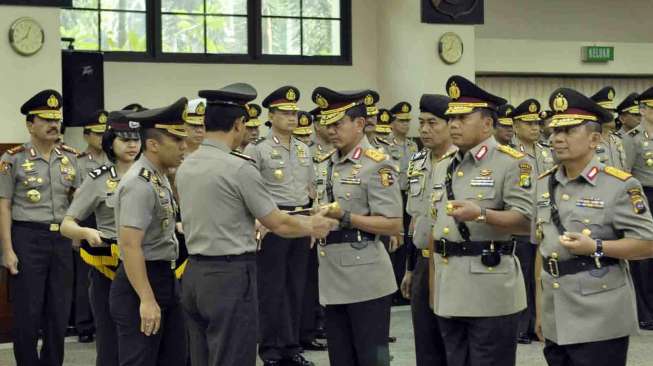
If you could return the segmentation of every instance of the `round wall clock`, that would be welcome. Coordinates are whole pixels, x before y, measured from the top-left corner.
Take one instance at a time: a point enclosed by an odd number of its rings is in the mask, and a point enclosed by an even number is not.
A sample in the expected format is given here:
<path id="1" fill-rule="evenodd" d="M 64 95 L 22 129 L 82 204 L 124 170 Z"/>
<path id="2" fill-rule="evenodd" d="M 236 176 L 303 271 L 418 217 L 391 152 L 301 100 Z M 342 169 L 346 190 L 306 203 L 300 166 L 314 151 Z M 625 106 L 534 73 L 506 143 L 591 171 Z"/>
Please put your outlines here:
<path id="1" fill-rule="evenodd" d="M 42 26 L 34 19 L 27 17 L 22 17 L 13 22 L 9 30 L 9 40 L 12 48 L 18 53 L 24 56 L 30 56 L 36 54 L 43 46 L 45 38 L 44 32 Z"/>

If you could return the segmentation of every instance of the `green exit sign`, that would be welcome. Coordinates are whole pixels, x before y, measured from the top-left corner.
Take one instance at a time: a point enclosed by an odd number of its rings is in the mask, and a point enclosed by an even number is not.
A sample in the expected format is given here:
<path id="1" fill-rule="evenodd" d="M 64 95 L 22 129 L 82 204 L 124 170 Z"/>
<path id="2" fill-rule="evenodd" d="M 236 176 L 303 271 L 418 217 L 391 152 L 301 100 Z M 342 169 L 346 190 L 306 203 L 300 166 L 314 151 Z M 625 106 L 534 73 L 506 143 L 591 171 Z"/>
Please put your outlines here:
<path id="1" fill-rule="evenodd" d="M 581 54 L 582 56 L 582 61 L 587 62 L 606 62 L 614 60 L 614 47 L 598 46 L 587 46 L 582 48 Z"/>

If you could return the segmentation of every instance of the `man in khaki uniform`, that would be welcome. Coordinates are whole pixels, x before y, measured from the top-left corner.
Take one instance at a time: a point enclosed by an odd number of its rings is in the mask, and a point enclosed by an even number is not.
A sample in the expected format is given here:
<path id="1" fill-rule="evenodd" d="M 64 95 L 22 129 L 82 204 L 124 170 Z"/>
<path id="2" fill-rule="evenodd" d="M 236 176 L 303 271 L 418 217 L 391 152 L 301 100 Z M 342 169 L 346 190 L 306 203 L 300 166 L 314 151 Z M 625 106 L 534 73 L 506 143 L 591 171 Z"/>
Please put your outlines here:
<path id="1" fill-rule="evenodd" d="M 334 153 L 323 157 L 318 172 L 318 181 L 321 181 L 327 202 L 337 202 L 340 207 L 329 214 L 340 221 L 340 230 L 330 233 L 325 241 L 319 242 L 319 290 L 321 303 L 326 307 L 326 325 L 330 365 L 347 366 L 389 366 L 388 342 L 391 300 L 389 296 L 397 290 L 389 256 L 383 245 L 378 239 L 378 235 L 397 235 L 401 229 L 402 208 L 395 167 L 385 155 L 372 147 L 364 134 L 367 113 L 364 99 L 369 91 L 339 92 L 318 86 L 313 92 L 312 99 L 321 109 L 321 123 L 327 126 L 330 140 L 337 149 Z"/>
<path id="2" fill-rule="evenodd" d="M 511 116 L 514 109 L 512 105 L 508 104 L 504 104 L 497 109 L 498 118 L 494 134 L 495 138 L 499 144 L 506 145 L 513 147 L 513 138 L 514 134 L 513 125 L 513 120 Z"/>
<path id="3" fill-rule="evenodd" d="M 602 137 L 601 141 L 597 147 L 596 153 L 597 157 L 601 163 L 621 169 L 623 169 L 626 160 L 625 153 L 622 143 L 622 138 L 616 132 L 616 123 L 612 117 L 612 121 L 602 124 Z M 615 94 L 615 89 L 609 86 L 602 89 L 592 96 L 591 99 L 611 114 L 615 112 L 614 100 Z"/>
<path id="4" fill-rule="evenodd" d="M 312 135 L 313 133 L 313 117 L 310 113 L 303 111 L 299 111 L 297 121 L 298 119 L 298 125 L 292 132 L 293 137 L 299 140 L 308 146 L 311 151 L 313 150 L 314 143 Z"/>
<path id="5" fill-rule="evenodd" d="M 616 111 L 618 115 L 618 120 L 621 124 L 621 127 L 617 133 L 622 138 L 631 130 L 639 125 L 641 121 L 641 115 L 639 110 L 638 93 L 631 93 L 617 106 Z"/>
<path id="6" fill-rule="evenodd" d="M 244 151 L 248 144 L 252 143 L 259 139 L 259 128 L 262 124 L 259 118 L 261 114 L 261 107 L 258 105 L 253 103 L 247 104 L 248 116 L 249 119 L 245 122 L 246 132 L 247 133 L 240 146 L 235 150 L 242 152 Z"/>
<path id="7" fill-rule="evenodd" d="M 526 155 L 507 146 L 498 144 L 492 135 L 497 106 L 505 104 L 505 100 L 488 93 L 461 76 L 452 76 L 445 85 L 451 100 L 447 113 L 452 141 L 459 149 L 449 165 L 444 185 L 434 186 L 431 209 L 436 221 L 432 233 L 435 254 L 434 311 L 438 318 L 447 353 L 448 365 L 515 365 L 516 338 L 519 313 L 526 308 L 524 281 L 511 236 L 529 234 L 532 209 L 532 164 Z"/>
<path id="8" fill-rule="evenodd" d="M 539 243 L 539 252 L 543 258 L 542 287 L 542 329 L 546 342 L 544 354 L 549 366 L 574 366 L 589 365 L 602 366 L 626 366 L 628 336 L 637 332 L 635 296 L 626 260 L 653 257 L 653 221 L 640 183 L 628 173 L 601 163 L 596 157 L 596 148 L 601 138 L 601 124 L 612 120 L 611 114 L 589 98 L 572 89 L 562 88 L 552 92 L 549 103 L 555 112 L 551 124 L 553 130 L 552 141 L 560 166 L 541 175 L 536 182 L 536 213 L 533 220 L 534 232 Z"/>
<path id="9" fill-rule="evenodd" d="M 7 151 L 0 160 L 0 242 L 2 246 L 2 265 L 9 270 L 10 289 L 13 317 L 13 339 L 14 355 L 18 366 L 49 365 L 62 365 L 64 358 L 64 337 L 70 312 L 71 298 L 73 290 L 73 260 L 70 240 L 59 234 L 59 228 L 70 202 L 73 192 L 80 184 L 80 176 L 75 149 L 57 143 L 60 134 L 62 97 L 56 90 L 44 90 L 29 99 L 19 110 L 26 116 L 26 126 L 30 135 L 30 141 Z M 39 352 L 37 346 L 39 330 L 43 331 L 43 345 Z"/>
<path id="10" fill-rule="evenodd" d="M 186 115 L 184 117 L 184 122 L 186 134 L 188 135 L 186 140 L 187 146 L 186 154 L 189 154 L 196 150 L 203 141 L 206 131 L 204 122 L 206 107 L 206 100 L 203 98 L 197 98 L 189 101 Z"/>

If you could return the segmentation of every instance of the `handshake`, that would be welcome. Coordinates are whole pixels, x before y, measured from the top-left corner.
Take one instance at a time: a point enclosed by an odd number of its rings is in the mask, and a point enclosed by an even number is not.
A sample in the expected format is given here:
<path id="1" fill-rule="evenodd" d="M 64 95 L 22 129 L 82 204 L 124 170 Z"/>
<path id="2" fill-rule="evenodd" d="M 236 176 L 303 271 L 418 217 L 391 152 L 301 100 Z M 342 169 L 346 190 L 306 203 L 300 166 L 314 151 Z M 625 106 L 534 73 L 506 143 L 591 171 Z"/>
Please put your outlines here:
<path id="1" fill-rule="evenodd" d="M 345 213 L 337 202 L 332 203 L 308 209 L 292 211 L 283 211 L 287 219 L 285 224 L 280 225 L 284 228 L 269 228 L 258 221 L 256 223 L 256 239 L 259 245 L 264 237 L 270 230 L 283 237 L 299 237 L 310 236 L 315 239 L 324 239 L 331 231 L 336 230 L 339 226 L 339 222 Z"/>

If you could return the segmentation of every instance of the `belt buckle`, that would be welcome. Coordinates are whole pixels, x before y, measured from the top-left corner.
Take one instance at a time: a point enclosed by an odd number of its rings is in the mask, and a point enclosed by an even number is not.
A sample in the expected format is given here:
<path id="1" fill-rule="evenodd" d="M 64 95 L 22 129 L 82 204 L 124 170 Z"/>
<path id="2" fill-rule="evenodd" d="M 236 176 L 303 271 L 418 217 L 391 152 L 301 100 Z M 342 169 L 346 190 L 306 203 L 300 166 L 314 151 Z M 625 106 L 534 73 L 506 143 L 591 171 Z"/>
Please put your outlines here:
<path id="1" fill-rule="evenodd" d="M 558 260 L 553 258 L 550 258 L 548 261 L 549 271 L 552 277 L 557 278 L 559 277 L 559 273 Z"/>
<path id="2" fill-rule="evenodd" d="M 441 255 L 444 259 L 445 258 L 447 257 L 446 244 L 446 240 L 444 239 L 440 239 L 441 244 L 442 248 L 441 253 L 442 251 Z"/>
<path id="3" fill-rule="evenodd" d="M 60 225 L 55 223 L 49 225 L 49 231 L 54 232 L 59 232 L 60 230 Z"/>
<path id="4" fill-rule="evenodd" d="M 171 270 L 173 270 L 174 271 L 176 267 L 176 261 L 172 260 L 170 262 L 170 266 Z"/>

